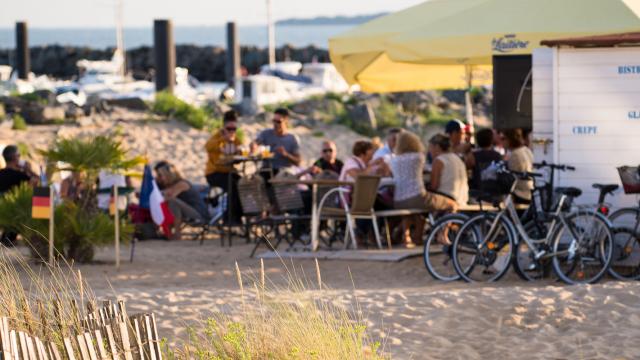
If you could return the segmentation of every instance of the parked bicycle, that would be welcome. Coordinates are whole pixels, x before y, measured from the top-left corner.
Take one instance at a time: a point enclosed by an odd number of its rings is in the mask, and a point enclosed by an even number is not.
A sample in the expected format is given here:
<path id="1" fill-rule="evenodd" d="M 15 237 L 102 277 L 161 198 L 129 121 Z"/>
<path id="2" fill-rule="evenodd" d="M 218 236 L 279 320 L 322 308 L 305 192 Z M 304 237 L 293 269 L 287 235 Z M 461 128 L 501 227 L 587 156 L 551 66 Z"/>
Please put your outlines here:
<path id="1" fill-rule="evenodd" d="M 605 216 L 589 207 L 579 207 L 576 211 L 568 212 L 563 205 L 581 195 L 581 190 L 570 187 L 556 189 L 560 199 L 543 238 L 532 238 L 527 232 L 517 213 L 513 198 L 515 180 L 501 210 L 496 213 L 487 212 L 475 216 L 466 221 L 457 234 L 452 246 L 453 264 L 459 276 L 467 282 L 488 282 L 498 280 L 505 275 L 513 262 L 518 273 L 528 279 L 536 279 L 544 276 L 544 262 L 550 258 L 555 274 L 563 281 L 570 284 L 596 282 L 607 272 L 611 259 L 613 244 L 613 235 L 608 221 Z M 509 171 L 503 166 L 497 171 L 502 174 L 509 174 L 520 180 L 532 180 L 541 174 Z"/>

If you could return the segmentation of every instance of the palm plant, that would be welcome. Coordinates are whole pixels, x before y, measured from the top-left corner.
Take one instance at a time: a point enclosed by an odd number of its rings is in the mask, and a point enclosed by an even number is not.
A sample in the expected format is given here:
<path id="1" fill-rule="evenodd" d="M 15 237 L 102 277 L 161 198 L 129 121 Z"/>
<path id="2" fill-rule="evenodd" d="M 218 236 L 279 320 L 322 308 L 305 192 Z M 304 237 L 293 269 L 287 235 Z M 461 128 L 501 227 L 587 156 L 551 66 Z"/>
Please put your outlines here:
<path id="1" fill-rule="evenodd" d="M 105 170 L 116 172 L 127 170 L 144 162 L 141 157 L 129 157 L 121 142 L 111 135 L 103 135 L 99 136 L 56 140 L 49 149 L 40 153 L 47 159 L 52 172 L 69 171 L 82 174 L 84 184 L 78 189 L 79 193 L 73 203 L 66 202 L 64 206 L 64 218 L 63 223 L 69 227 L 65 230 L 72 235 L 67 237 L 66 254 L 77 261 L 90 261 L 93 257 L 93 250 L 95 245 L 102 245 L 113 238 L 113 224 L 110 218 L 99 210 L 97 206 L 97 182 L 100 171 Z M 126 226 L 123 233 L 127 233 Z"/>

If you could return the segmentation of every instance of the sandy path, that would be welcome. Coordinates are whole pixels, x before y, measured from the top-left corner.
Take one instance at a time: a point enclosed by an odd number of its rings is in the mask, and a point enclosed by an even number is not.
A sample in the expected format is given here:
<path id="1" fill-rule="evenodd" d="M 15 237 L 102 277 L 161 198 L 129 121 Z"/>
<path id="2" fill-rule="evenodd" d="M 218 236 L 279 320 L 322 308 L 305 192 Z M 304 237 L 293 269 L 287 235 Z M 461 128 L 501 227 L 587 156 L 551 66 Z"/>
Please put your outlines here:
<path id="1" fill-rule="evenodd" d="M 362 309 L 372 335 L 382 340 L 395 359 L 479 359 L 494 358 L 517 359 L 581 359 L 600 358 L 635 359 L 640 353 L 640 343 L 636 340 L 640 333 L 640 284 L 609 282 L 591 286 L 565 286 L 552 282 L 526 284 L 512 276 L 493 286 L 471 285 L 459 283 L 445 284 L 430 279 L 419 258 L 396 263 L 324 261 L 320 263 L 323 279 L 332 289 L 322 295 L 350 307 L 356 298 Z M 217 240 L 206 242 L 202 247 L 194 242 L 168 242 L 156 241 L 139 243 L 134 264 L 126 262 L 118 272 L 109 263 L 115 258 L 111 249 L 104 249 L 97 257 L 104 264 L 84 265 L 79 267 L 99 297 L 113 296 L 113 291 L 126 300 L 131 311 L 154 311 L 159 319 L 162 337 L 182 336 L 184 326 L 214 311 L 227 311 L 240 302 L 234 269 L 236 259 L 245 274 L 257 270 L 260 261 L 248 258 L 250 247 L 237 241 L 232 248 L 220 248 Z M 281 261 L 266 261 L 267 274 L 275 283 L 283 283 L 284 270 Z M 296 261 L 296 270 L 312 278 L 315 271 L 313 261 Z M 353 291 L 350 269 L 357 289 Z M 125 247 L 122 251 L 123 258 L 129 255 Z"/>

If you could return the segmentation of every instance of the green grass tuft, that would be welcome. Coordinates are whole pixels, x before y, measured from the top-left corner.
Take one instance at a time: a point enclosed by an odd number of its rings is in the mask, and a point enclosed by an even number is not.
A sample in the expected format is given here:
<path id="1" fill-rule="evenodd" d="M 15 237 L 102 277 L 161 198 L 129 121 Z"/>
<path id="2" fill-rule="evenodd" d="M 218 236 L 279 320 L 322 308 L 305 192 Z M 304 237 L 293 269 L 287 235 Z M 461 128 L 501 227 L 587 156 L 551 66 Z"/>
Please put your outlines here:
<path id="1" fill-rule="evenodd" d="M 14 130 L 18 130 L 22 131 L 27 130 L 27 124 L 25 120 L 22 116 L 18 114 L 14 114 L 13 117 L 13 124 L 12 129 Z"/>

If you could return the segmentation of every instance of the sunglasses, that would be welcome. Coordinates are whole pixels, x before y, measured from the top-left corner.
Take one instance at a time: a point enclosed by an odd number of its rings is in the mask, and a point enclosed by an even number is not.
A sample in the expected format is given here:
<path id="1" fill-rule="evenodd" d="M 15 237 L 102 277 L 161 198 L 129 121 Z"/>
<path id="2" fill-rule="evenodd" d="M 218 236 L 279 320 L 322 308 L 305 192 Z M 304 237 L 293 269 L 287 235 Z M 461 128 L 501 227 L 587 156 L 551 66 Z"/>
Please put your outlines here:
<path id="1" fill-rule="evenodd" d="M 225 130 L 229 132 L 234 132 L 238 129 L 235 127 L 225 127 Z"/>
<path id="2" fill-rule="evenodd" d="M 277 125 L 282 124 L 282 120 L 273 120 L 273 122 L 272 120 L 273 124 L 279 124 Z"/>
<path id="3" fill-rule="evenodd" d="M 334 151 L 331 149 L 322 149 L 322 152 L 325 153 L 331 153 Z"/>

